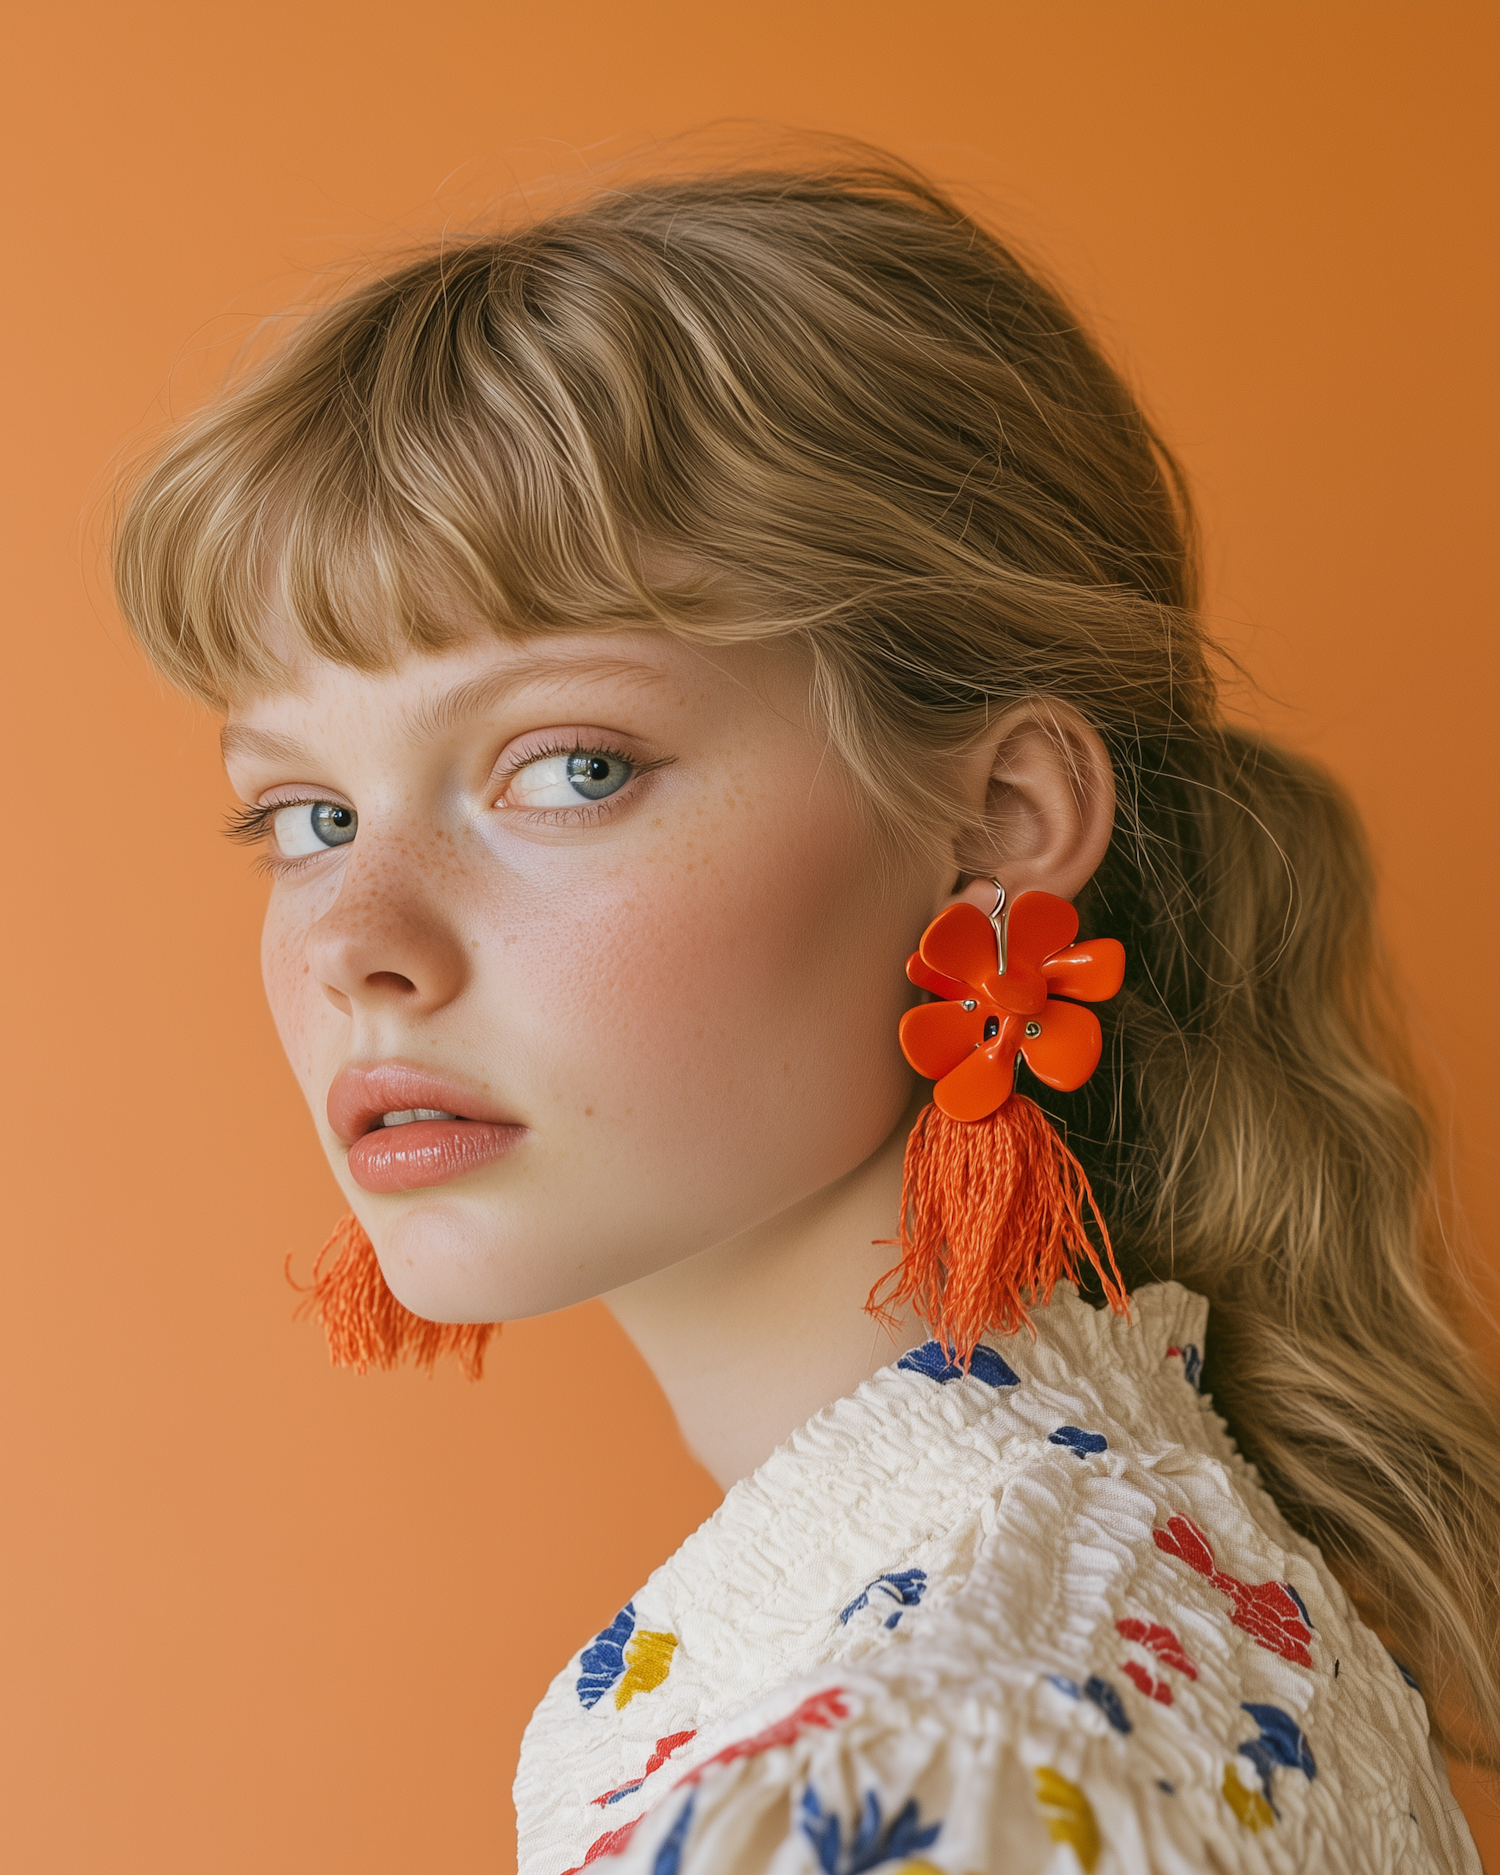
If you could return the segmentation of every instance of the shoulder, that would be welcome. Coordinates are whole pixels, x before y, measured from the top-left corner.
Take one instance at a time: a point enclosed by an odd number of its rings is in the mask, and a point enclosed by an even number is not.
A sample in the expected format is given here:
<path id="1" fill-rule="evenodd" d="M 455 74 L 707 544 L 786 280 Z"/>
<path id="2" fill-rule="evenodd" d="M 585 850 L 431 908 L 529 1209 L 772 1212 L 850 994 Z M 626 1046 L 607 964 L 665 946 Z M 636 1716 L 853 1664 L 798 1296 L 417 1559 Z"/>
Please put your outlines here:
<path id="1" fill-rule="evenodd" d="M 1016 1337 L 961 1372 L 927 1343 L 798 1438 L 646 1587 L 631 1613 L 675 1643 L 671 1677 L 592 1727 L 580 1720 L 590 1655 L 559 1681 L 529 1737 L 527 1875 L 555 1875 L 599 1863 L 598 1875 L 848 1875 L 867 1870 L 1018 1875 L 1079 1864 L 1093 1875 L 1146 1875 L 1157 1870 L 1469 1871 L 1479 1868 L 1429 1746 L 1423 1702 L 1358 1618 L 1314 1549 L 1288 1529 L 1193 1383 L 1203 1323 L 1167 1291 L 1141 1297 L 1133 1325 L 1101 1317 L 1078 1302 L 1051 1309 L 1036 1342 Z M 563 1829 L 557 1803 L 578 1780 L 587 1743 L 592 1804 L 617 1795 L 643 1813 Z"/>
<path id="2" fill-rule="evenodd" d="M 1022 1875 L 1071 1865 L 1051 1860 L 1066 1843 L 1089 1875 L 1140 1875 L 1170 1869 L 1478 1871 L 1427 1738 L 1424 1706 L 1307 1546 L 1269 1524 L 1218 1461 L 1162 1452 L 1159 1463 L 1067 1448 L 1068 1467 L 1049 1459 L 1013 1472 L 968 1568 L 935 1574 L 880 1646 L 786 1685 L 700 1738 L 677 1784 L 636 1823 L 593 1849 L 603 1875 L 848 1875 L 884 1867 L 959 1875 Z"/>

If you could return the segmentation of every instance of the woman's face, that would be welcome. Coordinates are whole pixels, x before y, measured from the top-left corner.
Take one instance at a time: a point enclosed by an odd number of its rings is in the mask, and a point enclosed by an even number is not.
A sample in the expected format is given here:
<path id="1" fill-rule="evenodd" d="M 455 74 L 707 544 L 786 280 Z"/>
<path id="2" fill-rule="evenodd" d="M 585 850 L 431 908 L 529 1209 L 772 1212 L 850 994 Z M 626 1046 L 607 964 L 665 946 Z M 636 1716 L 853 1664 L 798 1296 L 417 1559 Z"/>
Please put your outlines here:
<path id="1" fill-rule="evenodd" d="M 273 882 L 263 944 L 264 977 L 277 1025 L 337 1179 L 373 1240 L 392 1290 L 419 1315 L 452 1321 L 520 1318 L 616 1288 L 761 1224 L 861 1164 L 901 1121 L 913 1084 L 896 1044 L 896 1021 L 911 999 L 903 961 L 950 883 L 938 861 L 894 867 L 809 708 L 809 668 L 799 651 L 771 644 L 696 651 L 656 631 L 478 640 L 376 676 L 309 661 L 296 692 L 255 698 L 232 710 L 224 741 L 230 775 L 264 837 Z"/>

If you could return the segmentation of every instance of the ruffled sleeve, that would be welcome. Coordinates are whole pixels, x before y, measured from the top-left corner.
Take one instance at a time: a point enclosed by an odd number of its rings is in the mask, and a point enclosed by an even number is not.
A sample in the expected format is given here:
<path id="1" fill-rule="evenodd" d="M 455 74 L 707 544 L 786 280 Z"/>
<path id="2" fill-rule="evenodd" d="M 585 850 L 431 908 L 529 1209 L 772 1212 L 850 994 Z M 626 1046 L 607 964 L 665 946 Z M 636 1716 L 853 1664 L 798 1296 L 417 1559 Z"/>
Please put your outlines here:
<path id="1" fill-rule="evenodd" d="M 1339 1815 L 1310 1813 L 1252 1756 L 1220 1756 L 1212 1780 L 1185 1776 L 1181 1784 L 1150 1775 L 1108 1705 L 1046 1680 L 1030 1688 L 899 1688 L 878 1670 L 788 1689 L 750 1718 L 750 1729 L 712 1750 L 636 1823 L 598 1841 L 576 1875 L 740 1875 L 1051 1875 L 1201 1875 L 1206 1868 L 1257 1875 L 1316 1869 L 1322 1875 L 1425 1869 L 1479 1875 L 1479 1865 L 1436 1766 L 1445 1802 L 1418 1802 L 1424 1817 L 1392 1804 Z M 1267 1755 L 1283 1775 L 1297 1746 L 1272 1729 Z"/>
<path id="2" fill-rule="evenodd" d="M 1202 1869 L 1172 1842 L 1142 1828 L 1133 1794 L 1111 1788 L 1107 1766 L 1089 1763 L 1087 1724 L 1065 1770 L 1025 1743 L 1005 1706 L 970 1695 L 947 1714 L 903 1695 L 877 1674 L 863 1673 L 781 1695 L 780 1714 L 711 1752 L 637 1823 L 596 1844 L 589 1859 L 602 1875 L 852 1875 L 878 1869 L 911 1875 L 1040 1875 L 1080 1866 L 1086 1871 Z M 1115 1840 L 1109 1855 L 1101 1807 L 1113 1815 Z M 1073 1857 L 1057 1858 L 1063 1844 Z"/>

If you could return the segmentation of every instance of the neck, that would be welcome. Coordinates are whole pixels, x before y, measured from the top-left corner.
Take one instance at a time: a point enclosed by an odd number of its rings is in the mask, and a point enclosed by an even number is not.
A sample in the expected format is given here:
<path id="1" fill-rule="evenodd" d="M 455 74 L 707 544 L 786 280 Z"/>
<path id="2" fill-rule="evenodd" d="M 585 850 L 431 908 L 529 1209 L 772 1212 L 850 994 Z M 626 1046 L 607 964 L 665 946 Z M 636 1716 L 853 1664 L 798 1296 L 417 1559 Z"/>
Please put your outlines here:
<path id="1" fill-rule="evenodd" d="M 908 1312 L 887 1329 L 863 1311 L 870 1289 L 899 1257 L 892 1239 L 899 1212 L 905 1142 L 919 1101 L 874 1155 L 838 1181 L 747 1232 L 602 1298 L 653 1370 L 692 1450 L 724 1490 L 754 1470 L 801 1424 L 927 1336 L 927 1329 Z"/>

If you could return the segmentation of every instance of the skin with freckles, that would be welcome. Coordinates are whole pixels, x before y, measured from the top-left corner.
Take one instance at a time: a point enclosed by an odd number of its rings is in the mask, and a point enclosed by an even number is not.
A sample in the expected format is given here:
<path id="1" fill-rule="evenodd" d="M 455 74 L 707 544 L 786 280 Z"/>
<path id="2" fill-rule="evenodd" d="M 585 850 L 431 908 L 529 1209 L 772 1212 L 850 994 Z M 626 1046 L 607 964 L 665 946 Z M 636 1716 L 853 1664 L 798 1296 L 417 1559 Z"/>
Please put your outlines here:
<path id="1" fill-rule="evenodd" d="M 226 760 L 273 879 L 262 956 L 275 1022 L 331 1163 L 399 1299 L 422 1316 L 453 1321 L 516 1319 L 602 1295 L 658 1374 L 689 1442 L 723 1485 L 751 1471 L 795 1426 L 926 1334 L 914 1319 L 881 1331 L 861 1306 L 891 1261 L 905 1134 L 926 1093 L 898 1052 L 895 1026 L 914 997 L 903 966 L 925 926 L 970 875 L 996 873 L 1009 889 L 1077 893 L 1108 845 L 1114 802 L 1104 747 L 1081 720 L 1053 705 L 1017 705 L 962 759 L 964 787 L 993 830 L 989 841 L 895 858 L 811 711 L 805 654 L 782 643 L 703 649 L 648 630 L 505 639 L 480 631 L 456 649 L 370 674 L 309 658 L 291 667 L 292 688 L 238 701 L 225 728 Z M 461 1118 L 381 1128 L 384 1099 Z M 982 876 L 962 893 L 988 909 L 994 892 Z"/>

